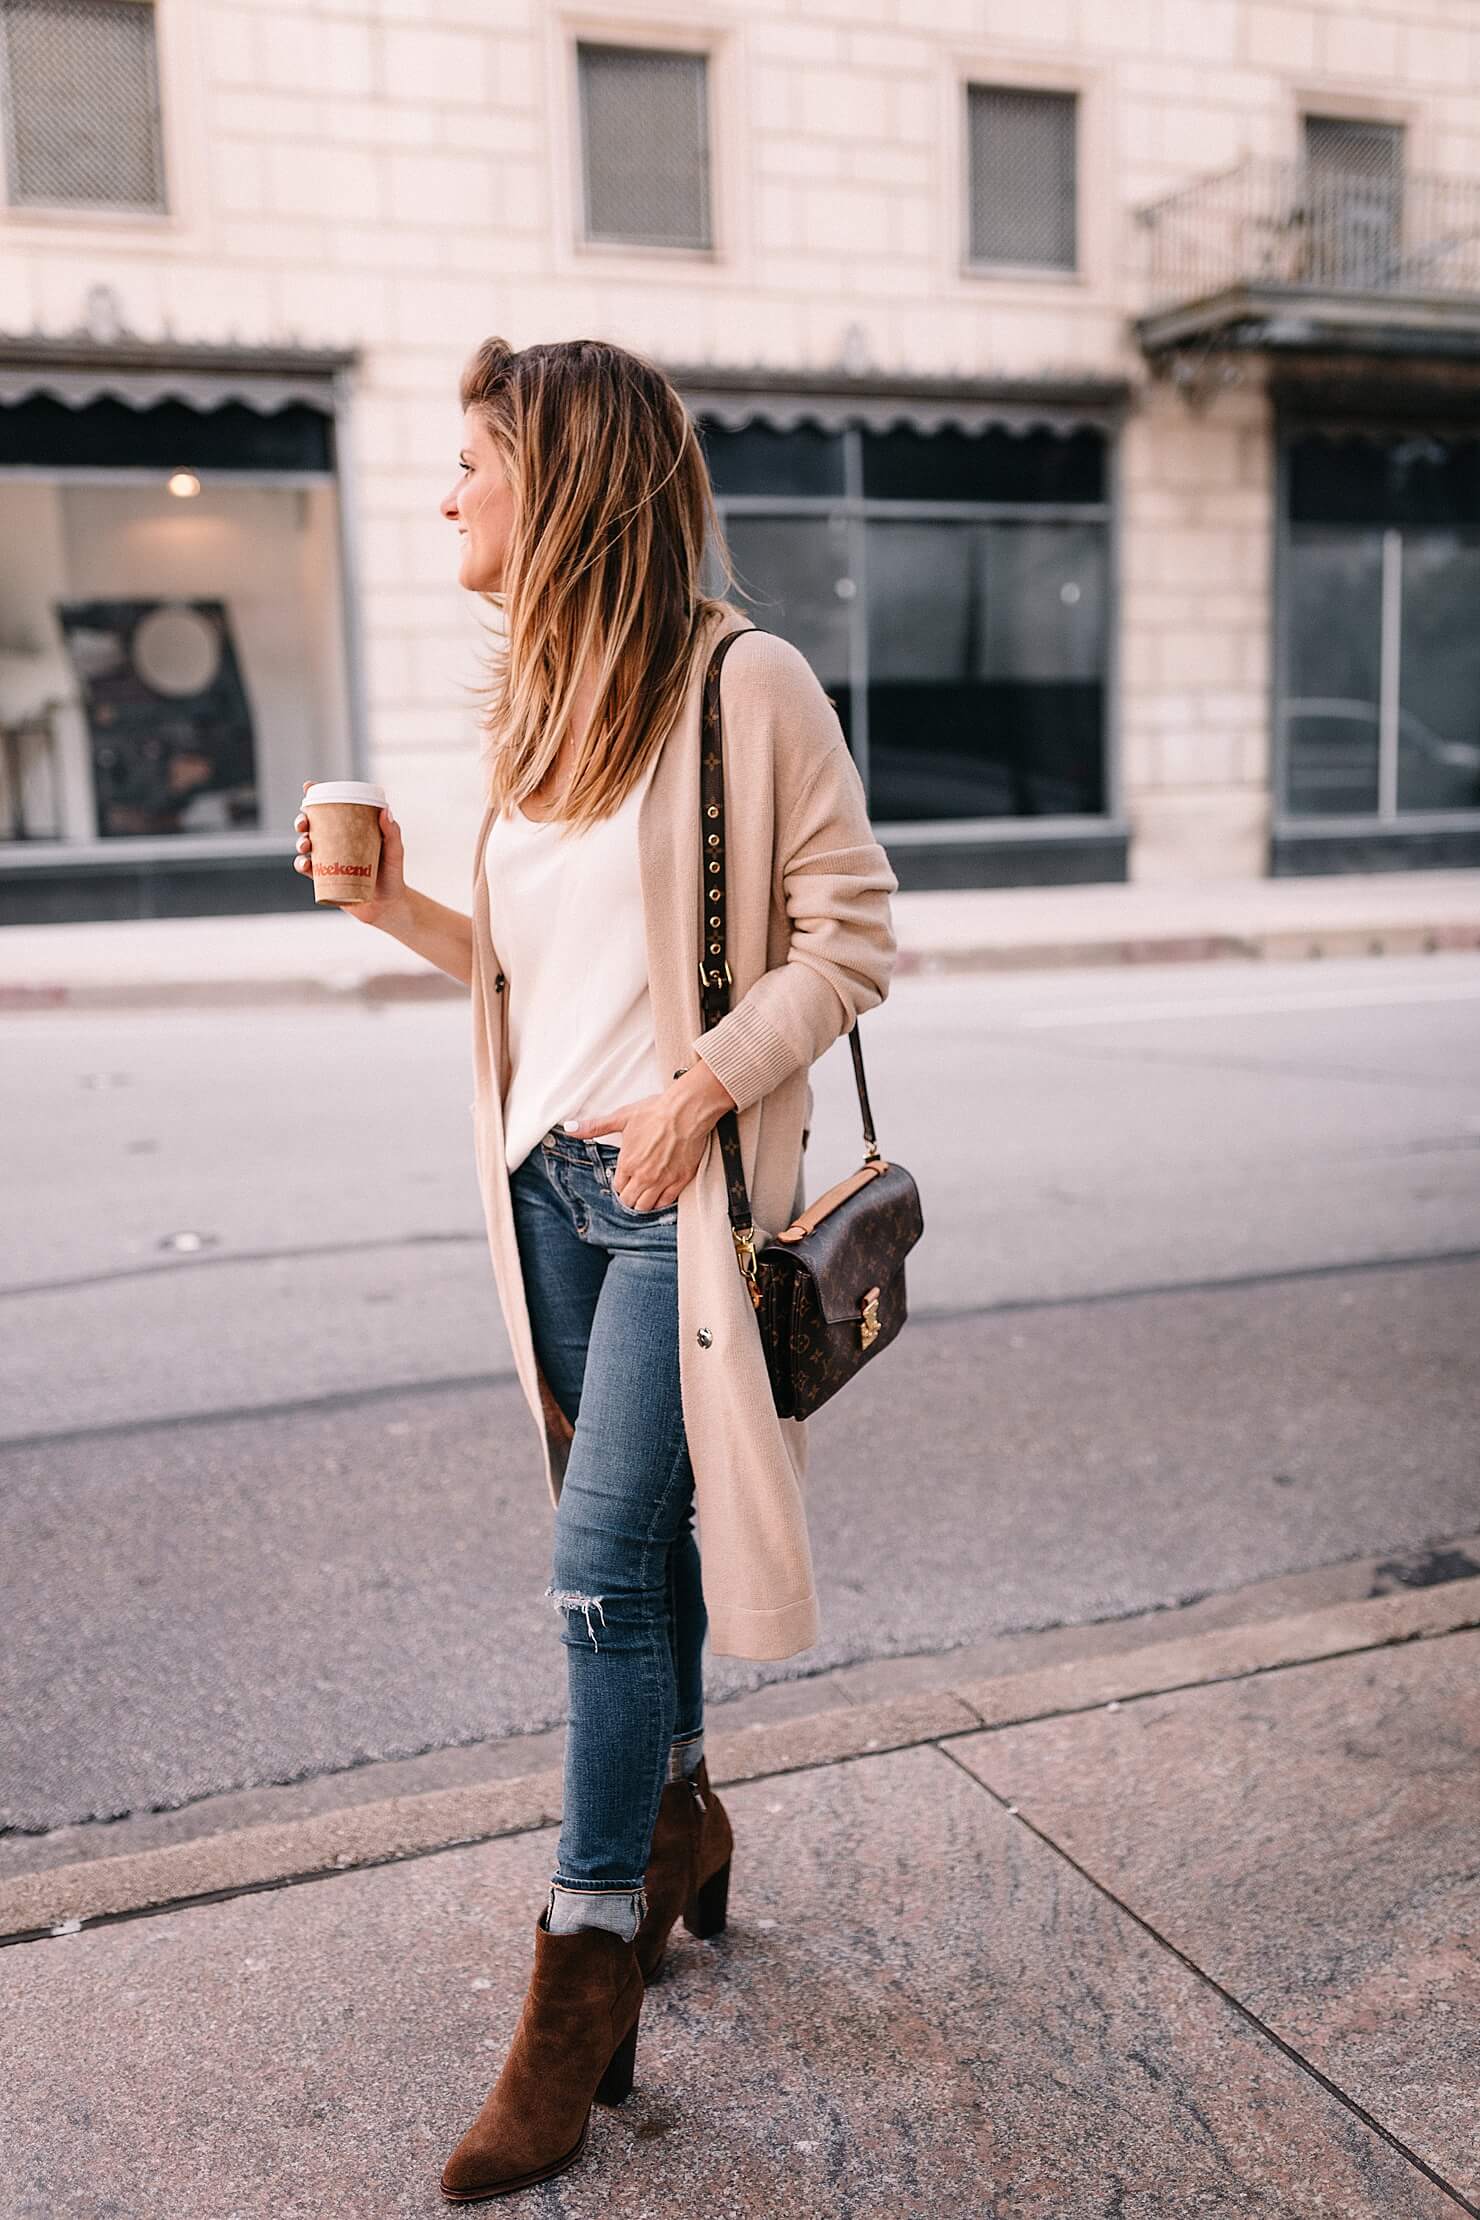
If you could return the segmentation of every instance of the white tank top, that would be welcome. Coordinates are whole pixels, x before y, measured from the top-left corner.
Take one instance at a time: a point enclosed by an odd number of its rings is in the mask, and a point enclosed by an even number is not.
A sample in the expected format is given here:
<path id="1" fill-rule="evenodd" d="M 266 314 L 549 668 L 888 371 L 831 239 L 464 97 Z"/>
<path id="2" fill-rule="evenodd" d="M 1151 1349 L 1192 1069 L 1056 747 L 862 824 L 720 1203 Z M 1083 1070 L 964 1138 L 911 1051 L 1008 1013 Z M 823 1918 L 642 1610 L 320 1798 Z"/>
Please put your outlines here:
<path id="1" fill-rule="evenodd" d="M 614 814 L 579 832 L 527 818 L 518 808 L 493 817 L 485 847 L 492 938 L 505 976 L 511 1069 L 504 1102 L 506 1164 L 511 1173 L 553 1125 L 589 1114 L 601 1115 L 665 1087 L 669 1078 L 658 1069 L 652 1023 L 637 840 L 638 813 L 657 760 L 656 753 L 638 785 Z"/>

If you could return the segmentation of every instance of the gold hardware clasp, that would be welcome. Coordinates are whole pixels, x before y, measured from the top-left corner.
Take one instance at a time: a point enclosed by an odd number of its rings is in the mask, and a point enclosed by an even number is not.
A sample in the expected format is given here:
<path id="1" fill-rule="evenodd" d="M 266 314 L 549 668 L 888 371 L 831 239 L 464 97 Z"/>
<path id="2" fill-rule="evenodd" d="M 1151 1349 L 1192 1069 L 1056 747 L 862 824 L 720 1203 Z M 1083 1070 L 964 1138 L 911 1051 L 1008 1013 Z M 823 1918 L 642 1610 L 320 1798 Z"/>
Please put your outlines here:
<path id="1" fill-rule="evenodd" d="M 861 1346 L 866 1350 L 877 1339 L 880 1332 L 878 1309 L 880 1289 L 877 1285 L 865 1292 L 862 1302 L 862 1314 L 860 1324 Z"/>
<path id="2" fill-rule="evenodd" d="M 758 1281 L 754 1235 L 755 1231 L 753 1223 L 742 1228 L 732 1227 L 732 1235 L 741 1271 L 746 1281 L 754 1308 L 759 1309 L 762 1299 Z"/>
<path id="3" fill-rule="evenodd" d="M 733 984 L 730 964 L 727 958 L 721 974 L 716 967 L 711 976 L 710 968 L 701 956 L 698 967 L 701 986 L 718 988 L 722 985 L 729 987 Z"/>

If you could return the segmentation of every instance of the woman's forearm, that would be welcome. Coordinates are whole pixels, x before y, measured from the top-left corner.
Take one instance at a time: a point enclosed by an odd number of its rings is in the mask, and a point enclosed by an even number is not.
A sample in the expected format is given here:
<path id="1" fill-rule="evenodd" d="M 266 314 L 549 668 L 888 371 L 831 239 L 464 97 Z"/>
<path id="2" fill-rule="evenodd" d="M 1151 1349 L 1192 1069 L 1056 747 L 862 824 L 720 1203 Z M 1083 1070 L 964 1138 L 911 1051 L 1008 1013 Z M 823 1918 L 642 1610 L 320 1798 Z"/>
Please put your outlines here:
<path id="1" fill-rule="evenodd" d="M 403 903 L 377 921 L 381 928 L 427 961 L 468 987 L 472 985 L 472 916 L 441 903 L 421 891 L 407 887 Z"/>

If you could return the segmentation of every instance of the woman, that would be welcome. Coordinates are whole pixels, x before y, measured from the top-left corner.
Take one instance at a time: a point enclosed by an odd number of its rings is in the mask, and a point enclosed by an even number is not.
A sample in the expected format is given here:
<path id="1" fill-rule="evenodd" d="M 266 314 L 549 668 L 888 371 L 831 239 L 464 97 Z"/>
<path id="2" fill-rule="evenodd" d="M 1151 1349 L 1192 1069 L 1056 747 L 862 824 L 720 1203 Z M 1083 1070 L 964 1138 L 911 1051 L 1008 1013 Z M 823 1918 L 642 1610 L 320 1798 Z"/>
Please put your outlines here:
<path id="1" fill-rule="evenodd" d="M 699 585 L 706 540 L 724 552 L 703 455 L 680 396 L 656 367 L 616 346 L 583 340 L 513 349 L 490 338 L 463 372 L 461 473 L 440 506 L 461 537 L 459 583 L 488 602 L 502 631 L 488 690 L 485 813 L 475 850 L 471 916 L 406 886 L 401 832 L 387 810 L 376 898 L 353 911 L 472 988 L 475 1149 L 495 1280 L 555 1507 L 552 1600 L 567 1650 L 569 1702 L 562 1830 L 521 2020 L 502 2073 L 441 2173 L 443 2194 L 458 2202 L 502 2195 L 565 2169 L 584 2149 L 592 2101 L 619 2102 L 631 2086 L 639 2009 L 678 1916 L 701 1937 L 723 1927 L 733 1834 L 704 1767 L 701 1647 L 758 1660 L 791 1656 L 816 1641 L 817 1614 L 801 1489 L 805 1429 L 777 1415 L 730 1225 L 717 1119 L 735 1109 L 759 1244 L 800 1210 L 809 1064 L 887 991 L 895 953 L 888 899 L 896 887 L 832 705 L 801 653 Z M 737 629 L 720 681 L 727 838 L 722 884 L 699 869 L 703 675 L 715 640 Z M 732 1007 L 716 1025 L 700 1030 L 701 914 L 726 917 Z M 312 869 L 305 818 L 294 868 Z"/>

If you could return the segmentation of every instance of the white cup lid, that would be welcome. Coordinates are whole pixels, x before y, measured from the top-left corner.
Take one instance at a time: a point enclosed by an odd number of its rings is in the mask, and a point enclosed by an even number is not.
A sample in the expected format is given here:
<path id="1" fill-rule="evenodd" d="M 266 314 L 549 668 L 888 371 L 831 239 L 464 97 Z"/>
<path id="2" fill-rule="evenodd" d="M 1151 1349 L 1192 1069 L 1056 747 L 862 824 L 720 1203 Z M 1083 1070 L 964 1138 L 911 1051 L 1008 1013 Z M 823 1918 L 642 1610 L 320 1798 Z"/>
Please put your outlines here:
<path id="1" fill-rule="evenodd" d="M 304 795 L 301 807 L 329 803 L 361 804 L 383 807 L 387 806 L 387 796 L 384 787 L 376 783 L 348 781 L 331 782 L 312 784 Z"/>

